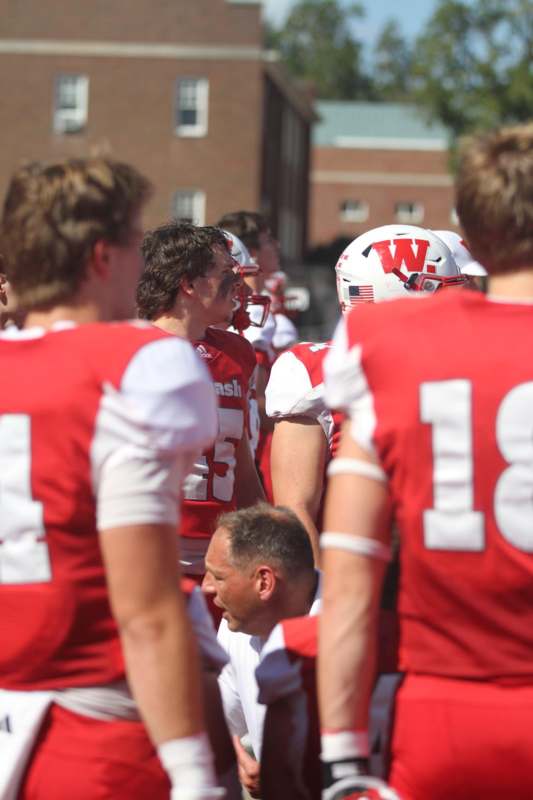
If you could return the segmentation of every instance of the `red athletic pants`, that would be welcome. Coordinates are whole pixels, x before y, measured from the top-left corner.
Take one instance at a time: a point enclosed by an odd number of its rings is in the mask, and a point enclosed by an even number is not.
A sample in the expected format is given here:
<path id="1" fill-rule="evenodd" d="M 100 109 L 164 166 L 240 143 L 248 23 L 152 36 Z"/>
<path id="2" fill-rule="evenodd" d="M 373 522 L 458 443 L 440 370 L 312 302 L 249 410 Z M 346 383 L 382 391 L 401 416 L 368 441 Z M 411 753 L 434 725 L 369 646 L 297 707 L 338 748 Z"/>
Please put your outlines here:
<path id="1" fill-rule="evenodd" d="M 41 730 L 17 800 L 169 800 L 170 783 L 141 722 L 96 720 L 67 711 L 54 704 L 49 711 Z"/>
<path id="2" fill-rule="evenodd" d="M 403 800 L 533 800 L 533 686 L 504 685 L 477 681 L 465 681 L 422 676 L 407 676 L 397 693 L 394 719 L 389 783 L 399 792 Z"/>

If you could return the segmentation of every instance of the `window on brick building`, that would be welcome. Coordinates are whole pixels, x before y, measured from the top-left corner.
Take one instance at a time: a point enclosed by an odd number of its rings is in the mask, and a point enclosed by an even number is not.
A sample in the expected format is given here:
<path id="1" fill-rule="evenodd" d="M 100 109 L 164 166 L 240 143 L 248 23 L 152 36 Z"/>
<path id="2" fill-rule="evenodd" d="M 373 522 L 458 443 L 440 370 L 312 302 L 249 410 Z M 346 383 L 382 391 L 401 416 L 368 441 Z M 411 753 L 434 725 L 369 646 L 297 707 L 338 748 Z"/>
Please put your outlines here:
<path id="1" fill-rule="evenodd" d="M 369 208 L 368 203 L 360 200 L 349 199 L 343 201 L 340 205 L 340 217 L 343 222 L 364 222 L 368 219 L 369 213 Z"/>
<path id="2" fill-rule="evenodd" d="M 56 77 L 55 86 L 53 126 L 56 133 L 66 133 L 70 134 L 83 132 L 87 124 L 88 114 L 89 80 L 88 75 L 74 74 L 63 74 Z"/>
<path id="3" fill-rule="evenodd" d="M 177 83 L 175 133 L 180 136 L 200 137 L 207 135 L 208 123 L 208 106 L 209 84 L 207 79 L 201 78 L 179 78 Z"/>
<path id="4" fill-rule="evenodd" d="M 424 206 L 418 202 L 402 201 L 395 204 L 395 221 L 400 223 L 409 224 L 418 224 L 422 222 L 424 218 Z"/>
<path id="5" fill-rule="evenodd" d="M 191 189 L 177 190 L 173 196 L 171 213 L 176 218 L 184 222 L 190 222 L 196 225 L 205 225 L 205 211 L 206 199 L 205 192 Z"/>

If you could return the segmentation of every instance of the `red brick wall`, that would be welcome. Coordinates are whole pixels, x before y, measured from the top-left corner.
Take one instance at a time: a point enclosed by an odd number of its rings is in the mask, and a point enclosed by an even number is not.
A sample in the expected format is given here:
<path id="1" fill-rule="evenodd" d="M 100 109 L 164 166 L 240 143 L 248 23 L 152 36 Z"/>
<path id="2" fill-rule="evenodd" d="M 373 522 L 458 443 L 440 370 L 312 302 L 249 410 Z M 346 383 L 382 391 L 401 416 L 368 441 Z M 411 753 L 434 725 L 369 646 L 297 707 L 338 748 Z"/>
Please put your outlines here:
<path id="1" fill-rule="evenodd" d="M 395 222 L 395 204 L 401 201 L 422 203 L 425 210 L 424 219 L 420 224 L 426 227 L 440 229 L 455 229 L 449 218 L 454 202 L 448 162 L 448 153 L 444 151 L 409 151 L 371 150 L 323 147 L 314 149 L 311 181 L 310 247 L 329 243 L 339 237 L 352 238 L 370 228 Z M 365 222 L 359 223 L 341 221 L 340 208 L 342 202 L 349 199 L 365 201 L 369 207 L 369 217 Z M 373 179 L 367 179 L 362 175 L 351 183 L 334 179 L 324 182 L 316 173 L 329 171 L 344 173 L 372 173 Z M 417 185 L 416 178 L 432 181 L 432 175 L 438 185 Z M 405 176 L 405 180 L 400 183 L 400 175 Z"/>
<path id="2" fill-rule="evenodd" d="M 208 193 L 207 220 L 214 221 L 229 208 L 256 207 L 259 193 L 259 165 L 261 146 L 262 69 L 258 62 L 246 63 L 246 81 L 242 80 L 243 62 L 233 62 L 90 58 L 47 56 L 5 56 L 0 56 L 0 96 L 9 98 L 0 111 L 2 146 L 0 153 L 0 191 L 3 196 L 6 183 L 16 164 L 26 159 L 49 159 L 100 153 L 131 162 L 139 167 L 156 185 L 156 194 L 150 208 L 149 225 L 169 217 L 172 194 L 179 188 L 203 189 Z M 85 132 L 73 135 L 54 134 L 52 117 L 54 77 L 63 72 L 88 74 L 90 79 L 88 124 Z M 208 136 L 199 138 L 180 138 L 173 133 L 175 84 L 177 76 L 208 77 L 210 94 Z"/>
<path id="3" fill-rule="evenodd" d="M 70 39 L 81 40 L 185 44 L 227 44 L 259 46 L 261 41 L 260 8 L 256 5 L 232 4 L 223 0 L 91 0 L 87 2 L 75 0 L 0 0 L 1 38 Z"/>

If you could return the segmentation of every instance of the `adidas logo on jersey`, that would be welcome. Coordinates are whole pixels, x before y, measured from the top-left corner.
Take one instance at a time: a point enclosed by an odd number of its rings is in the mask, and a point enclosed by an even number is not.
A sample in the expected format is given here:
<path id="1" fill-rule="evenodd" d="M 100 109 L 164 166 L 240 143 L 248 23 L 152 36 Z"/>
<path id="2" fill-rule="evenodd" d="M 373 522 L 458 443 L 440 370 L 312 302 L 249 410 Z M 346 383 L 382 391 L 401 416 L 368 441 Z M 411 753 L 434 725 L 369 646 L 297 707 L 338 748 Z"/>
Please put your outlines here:
<path id="1" fill-rule="evenodd" d="M 242 398 L 242 391 L 241 387 L 239 383 L 235 378 L 229 383 L 214 382 L 214 386 L 216 394 L 220 396 L 229 397 L 233 397 Z"/>
<path id="2" fill-rule="evenodd" d="M 208 360 L 212 360 L 213 356 L 206 347 L 202 344 L 198 344 L 196 347 L 196 350 L 199 356 L 203 359 Z"/>

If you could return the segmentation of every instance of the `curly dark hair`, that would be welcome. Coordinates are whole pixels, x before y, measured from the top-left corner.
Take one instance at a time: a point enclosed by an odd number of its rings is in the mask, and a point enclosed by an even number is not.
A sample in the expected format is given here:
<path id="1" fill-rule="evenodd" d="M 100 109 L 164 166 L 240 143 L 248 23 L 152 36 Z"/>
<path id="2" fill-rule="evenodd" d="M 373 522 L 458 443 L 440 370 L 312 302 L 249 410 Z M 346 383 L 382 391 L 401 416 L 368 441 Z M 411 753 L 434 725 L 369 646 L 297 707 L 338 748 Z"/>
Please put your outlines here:
<path id="1" fill-rule="evenodd" d="M 162 313 L 170 310 L 174 306 L 180 285 L 184 279 L 191 280 L 206 274 L 213 264 L 213 247 L 218 246 L 227 247 L 227 239 L 219 228 L 208 226 L 200 227 L 174 220 L 146 233 L 141 247 L 145 268 L 138 283 L 136 296 L 138 316 L 142 319 L 152 320 Z"/>
<path id="2" fill-rule="evenodd" d="M 219 227 L 235 235 L 245 244 L 247 248 L 256 250 L 260 247 L 259 234 L 270 232 L 270 224 L 268 219 L 262 213 L 243 210 L 227 213 L 216 223 Z"/>

